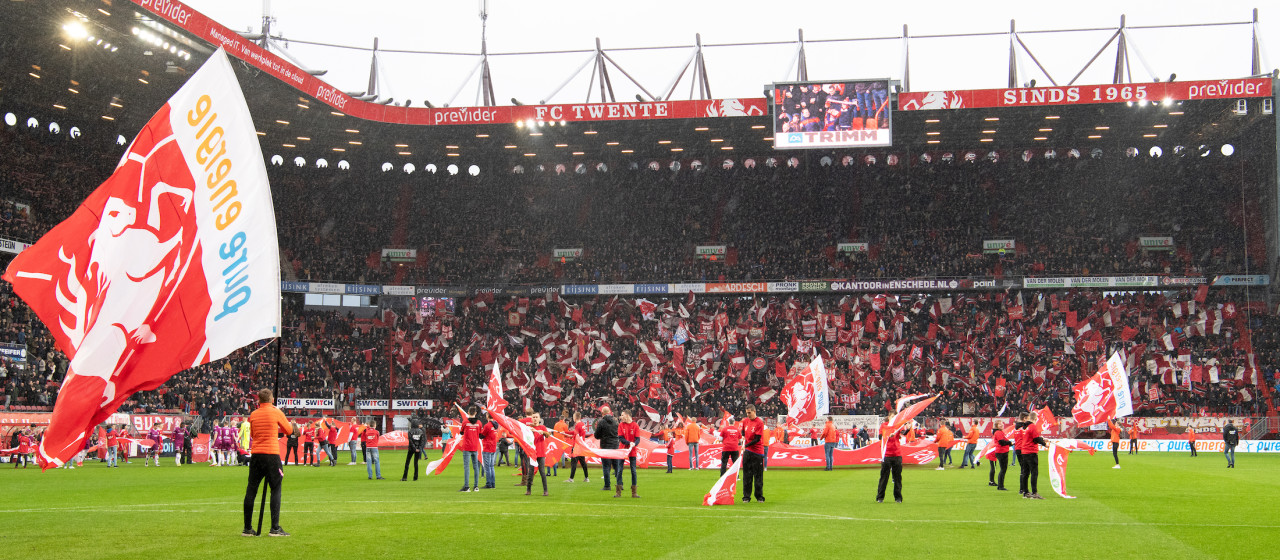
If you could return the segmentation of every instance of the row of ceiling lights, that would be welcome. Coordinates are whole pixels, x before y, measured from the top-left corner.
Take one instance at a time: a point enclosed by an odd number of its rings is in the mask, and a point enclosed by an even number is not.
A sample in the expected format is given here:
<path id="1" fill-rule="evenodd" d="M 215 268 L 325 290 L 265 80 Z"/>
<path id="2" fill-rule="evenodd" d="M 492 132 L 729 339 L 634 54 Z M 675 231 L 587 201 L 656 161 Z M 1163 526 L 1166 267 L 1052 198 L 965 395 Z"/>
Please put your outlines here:
<path id="1" fill-rule="evenodd" d="M 927 139 L 926 144 L 938 144 L 942 141 L 935 137 L 942 135 L 941 131 L 926 131 L 925 135 L 932 138 Z M 1087 135 L 1087 139 L 1099 139 L 1103 136 L 1097 132 L 1110 130 L 1109 126 L 1101 125 L 1094 128 L 1095 133 Z M 1038 133 L 1046 133 L 1051 132 L 1055 129 L 1049 127 L 1038 128 Z M 980 134 L 996 134 L 998 130 L 992 129 L 983 129 Z M 998 122 L 1001 117 L 985 117 L 984 122 Z M 1048 141 L 1047 135 L 1033 137 L 1033 141 Z M 1169 124 L 1153 124 L 1154 129 L 1163 129 L 1168 128 Z M 1049 120 L 1057 120 L 1062 118 L 1058 115 L 1048 115 L 1043 118 Z M 941 119 L 926 119 L 926 124 L 938 124 Z M 993 142 L 995 138 L 987 137 L 981 137 L 979 142 Z M 1159 136 L 1154 133 L 1144 133 L 1142 138 L 1153 138 Z M 1184 111 L 1172 111 L 1167 114 L 1174 116 L 1184 115 Z M 1167 99 L 1165 105 L 1169 104 Z"/>

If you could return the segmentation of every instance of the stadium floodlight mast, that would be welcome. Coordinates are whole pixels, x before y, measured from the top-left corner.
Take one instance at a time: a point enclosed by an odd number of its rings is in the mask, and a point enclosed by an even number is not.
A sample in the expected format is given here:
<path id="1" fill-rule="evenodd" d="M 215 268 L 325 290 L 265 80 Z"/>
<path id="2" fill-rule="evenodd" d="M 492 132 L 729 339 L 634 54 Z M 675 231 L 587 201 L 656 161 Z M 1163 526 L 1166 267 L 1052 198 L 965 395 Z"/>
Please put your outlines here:
<path id="1" fill-rule="evenodd" d="M 327 70 L 320 70 L 312 69 L 301 62 L 281 43 L 287 39 L 279 35 L 273 36 L 271 32 L 271 26 L 277 19 L 272 15 L 271 0 L 263 0 L 263 11 L 261 33 L 246 32 L 241 34 L 244 38 L 255 42 L 265 50 L 272 51 L 282 56 L 299 68 L 311 75 L 319 77 L 327 74 Z"/>

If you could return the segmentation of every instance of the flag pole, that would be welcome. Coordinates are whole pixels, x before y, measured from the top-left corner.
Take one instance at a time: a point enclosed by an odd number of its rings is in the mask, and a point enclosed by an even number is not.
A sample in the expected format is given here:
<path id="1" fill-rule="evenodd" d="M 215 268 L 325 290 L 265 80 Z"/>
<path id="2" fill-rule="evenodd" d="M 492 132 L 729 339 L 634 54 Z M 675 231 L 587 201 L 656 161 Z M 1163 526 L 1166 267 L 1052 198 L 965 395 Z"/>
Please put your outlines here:
<path id="1" fill-rule="evenodd" d="M 272 394 L 275 399 L 278 393 L 282 358 L 283 332 L 277 338 L 277 352 L 275 362 L 275 375 Z M 259 517 L 257 527 L 257 531 L 260 536 L 262 527 L 269 486 L 270 487 L 269 483 L 264 483 L 262 497 L 260 503 Z"/>

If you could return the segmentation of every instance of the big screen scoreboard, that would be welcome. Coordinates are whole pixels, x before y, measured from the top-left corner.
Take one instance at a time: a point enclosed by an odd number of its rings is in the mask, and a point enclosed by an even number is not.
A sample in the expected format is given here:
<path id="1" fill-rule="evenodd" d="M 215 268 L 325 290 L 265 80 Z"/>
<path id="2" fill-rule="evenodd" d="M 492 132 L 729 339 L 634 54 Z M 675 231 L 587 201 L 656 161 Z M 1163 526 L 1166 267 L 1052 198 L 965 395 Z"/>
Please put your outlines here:
<path id="1" fill-rule="evenodd" d="M 849 81 L 787 82 L 773 84 L 774 148 L 782 149 L 865 147 L 892 146 L 892 123 L 888 79 Z"/>

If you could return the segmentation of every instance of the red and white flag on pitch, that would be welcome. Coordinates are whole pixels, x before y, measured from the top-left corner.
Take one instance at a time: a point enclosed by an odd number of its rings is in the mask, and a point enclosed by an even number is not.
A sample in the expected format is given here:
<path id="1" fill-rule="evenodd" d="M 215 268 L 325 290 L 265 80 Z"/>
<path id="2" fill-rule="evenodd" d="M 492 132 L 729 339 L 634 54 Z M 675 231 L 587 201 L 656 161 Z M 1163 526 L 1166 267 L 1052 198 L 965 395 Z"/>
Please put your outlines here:
<path id="1" fill-rule="evenodd" d="M 493 362 L 486 386 L 486 399 L 485 410 L 492 411 L 503 412 L 509 403 L 502 397 L 502 384 L 500 371 L 497 362 Z"/>
<path id="2" fill-rule="evenodd" d="M 629 446 L 625 448 L 606 450 L 590 446 L 585 440 L 580 439 L 575 442 L 573 453 L 578 456 L 594 457 L 602 459 L 627 459 L 633 446 Z"/>
<path id="3" fill-rule="evenodd" d="M 890 418 L 888 422 L 890 430 L 895 430 L 910 421 L 940 396 L 938 395 L 918 400 L 928 395 L 926 394 L 917 394 L 899 398 L 896 404 L 896 412 L 894 416 Z M 907 403 L 914 400 L 919 401 L 907 406 Z"/>
<path id="4" fill-rule="evenodd" d="M 444 472 L 451 460 L 456 450 L 460 443 L 462 438 L 460 436 L 452 438 L 446 446 L 444 453 L 441 458 L 430 462 L 426 467 L 426 473 L 429 475 L 438 475 Z"/>
<path id="5" fill-rule="evenodd" d="M 1071 451 L 1087 450 L 1091 456 L 1095 453 L 1095 449 L 1081 442 L 1073 440 L 1050 441 L 1049 452 L 1050 464 L 1049 475 L 1051 486 L 1055 492 L 1064 498 L 1071 499 L 1076 497 L 1065 494 L 1065 476 L 1068 456 Z"/>
<path id="6" fill-rule="evenodd" d="M 144 126 L 111 176 L 88 197 L 70 217 L 12 260 L 3 277 L 49 328 L 58 347 L 71 361 L 39 452 L 47 467 L 60 466 L 80 450 L 88 431 L 105 420 L 133 393 L 157 388 L 177 372 L 224 357 L 248 343 L 280 335 L 279 257 L 274 212 L 262 154 L 249 111 L 226 54 L 219 49 Z"/>
<path id="7" fill-rule="evenodd" d="M 707 506 L 722 505 L 733 505 L 735 501 L 737 478 L 738 473 L 741 467 L 742 458 L 740 457 L 734 461 L 712 487 L 708 493 L 704 495 L 703 505 Z"/>

